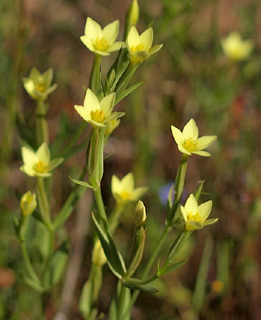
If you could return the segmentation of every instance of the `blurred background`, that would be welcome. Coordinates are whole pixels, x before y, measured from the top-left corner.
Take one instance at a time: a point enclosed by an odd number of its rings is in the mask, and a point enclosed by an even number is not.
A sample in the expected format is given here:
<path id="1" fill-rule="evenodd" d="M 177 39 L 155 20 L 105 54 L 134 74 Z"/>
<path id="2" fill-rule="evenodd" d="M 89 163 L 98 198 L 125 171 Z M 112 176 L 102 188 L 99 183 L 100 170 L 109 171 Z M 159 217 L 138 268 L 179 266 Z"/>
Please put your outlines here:
<path id="1" fill-rule="evenodd" d="M 179 270 L 158 281 L 160 292 L 154 295 L 141 294 L 133 311 L 133 319 L 169 320 L 220 319 L 261 320 L 261 265 L 261 32 L 261 4 L 259 0 L 141 0 L 140 4 L 140 19 L 137 27 L 140 32 L 153 25 L 155 44 L 164 43 L 163 48 L 142 65 L 135 76 L 135 81 L 144 81 L 143 86 L 121 102 L 117 109 L 127 112 L 107 144 L 103 192 L 108 208 L 112 207 L 110 184 L 112 174 L 122 177 L 129 172 L 134 172 L 138 186 L 149 185 L 149 191 L 144 200 L 148 213 L 148 236 L 144 261 L 150 256 L 165 218 L 166 195 L 175 178 L 180 156 L 170 130 L 171 124 L 181 128 L 191 118 L 196 119 L 201 135 L 218 135 L 218 140 L 210 150 L 213 156 L 208 159 L 192 156 L 189 162 L 185 188 L 186 195 L 194 192 L 200 181 L 205 179 L 202 201 L 213 200 L 214 206 L 211 216 L 220 218 L 218 223 L 193 234 L 182 251 L 182 257 L 189 257 L 189 261 Z M 1 144 L 0 185 L 0 320 L 15 320 L 36 319 L 37 295 L 21 281 L 20 275 L 23 267 L 19 245 L 15 235 L 12 218 L 19 215 L 19 202 L 15 194 L 15 189 L 22 193 L 32 186 L 32 181 L 24 176 L 19 170 L 21 163 L 21 141 L 17 127 L 17 113 L 27 124 L 29 131 L 33 128 L 34 101 L 26 94 L 22 84 L 22 77 L 27 77 L 33 65 L 42 72 L 51 67 L 54 71 L 54 82 L 58 84 L 57 90 L 50 96 L 48 117 L 51 141 L 61 141 L 79 127 L 81 120 L 74 110 L 74 104 L 82 104 L 85 89 L 88 85 L 93 55 L 80 41 L 87 17 L 91 17 L 103 26 L 119 18 L 121 25 L 120 36 L 122 36 L 125 16 L 131 1 L 110 0 L 0 0 L 0 107 Z M 55 208 L 60 208 L 71 187 L 68 176 L 72 171 L 77 172 L 85 162 L 84 149 L 59 171 L 55 180 L 55 197 L 52 201 Z M 238 31 L 244 39 L 251 39 L 255 45 L 253 51 L 244 61 L 232 61 L 222 51 L 221 40 L 233 31 Z M 69 319 L 82 319 L 77 307 L 81 288 L 88 276 L 91 250 L 90 235 L 85 231 L 80 275 L 75 285 L 74 295 L 68 311 Z M 102 291 L 99 303 L 101 311 L 107 312 L 115 280 L 106 268 L 104 279 L 105 287 Z M 60 306 L 63 287 L 62 282 L 48 305 L 47 318 L 52 319 Z M 115 237 L 129 241 L 128 212 Z M 84 202 L 66 224 L 70 238 L 74 239 L 78 236 L 75 227 L 77 214 Z M 105 74 L 117 55 L 113 54 L 103 61 L 102 67 Z"/>

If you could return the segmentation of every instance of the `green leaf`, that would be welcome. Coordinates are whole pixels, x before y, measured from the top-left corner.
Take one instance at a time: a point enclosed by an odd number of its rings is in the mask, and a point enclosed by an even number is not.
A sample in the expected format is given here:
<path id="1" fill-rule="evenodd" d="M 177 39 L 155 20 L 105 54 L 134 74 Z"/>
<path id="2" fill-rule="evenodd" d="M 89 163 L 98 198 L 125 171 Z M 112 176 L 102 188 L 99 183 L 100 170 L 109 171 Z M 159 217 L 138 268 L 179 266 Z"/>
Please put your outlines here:
<path id="1" fill-rule="evenodd" d="M 179 268 L 183 265 L 189 260 L 187 259 L 185 259 L 181 261 L 172 265 L 167 267 L 167 268 L 158 269 L 158 276 L 162 276 L 167 274 Z"/>
<path id="2" fill-rule="evenodd" d="M 50 171 L 59 166 L 64 160 L 63 158 L 59 158 L 52 160 L 49 165 L 49 169 Z"/>
<path id="3" fill-rule="evenodd" d="M 147 284 L 143 284 L 143 281 L 139 279 L 134 278 L 130 278 L 128 279 L 123 281 L 123 285 L 128 288 L 130 289 L 137 290 L 149 293 L 155 293 L 159 291 L 157 288 L 152 286 L 153 285 Z"/>
<path id="4" fill-rule="evenodd" d="M 200 184 L 196 191 L 194 195 L 197 201 L 199 201 L 199 198 L 202 192 L 202 190 L 205 180 L 203 180 L 199 182 Z"/>
<path id="5" fill-rule="evenodd" d="M 141 227 L 137 230 L 135 230 L 134 238 L 133 240 L 133 244 L 130 256 L 131 257 L 130 260 L 131 262 L 127 272 L 128 276 L 130 276 L 135 272 L 139 265 L 141 261 L 143 254 L 143 253 L 145 242 L 146 235 L 145 230 L 143 227 Z"/>
<path id="6" fill-rule="evenodd" d="M 85 186 L 84 187 L 93 189 L 93 186 L 88 183 L 87 182 L 76 179 L 74 179 L 69 176 L 70 180 L 77 184 L 81 186 Z"/>
<path id="7" fill-rule="evenodd" d="M 37 282 L 32 279 L 28 277 L 24 277 L 23 279 L 26 284 L 38 292 L 41 293 L 45 292 L 44 288 Z"/>
<path id="8" fill-rule="evenodd" d="M 126 89 L 122 92 L 117 95 L 116 99 L 115 104 L 119 103 L 120 101 L 131 93 L 142 85 L 145 82 L 139 82 L 135 84 Z"/>
<path id="9" fill-rule="evenodd" d="M 120 279 L 122 279 L 123 276 L 126 270 L 125 271 L 125 266 L 122 258 L 112 238 L 107 231 L 107 235 L 96 219 L 93 213 L 92 214 L 92 218 L 94 222 L 97 234 L 103 248 L 105 254 L 107 258 L 107 262 L 111 270 L 114 274 L 114 275 Z M 108 237 L 109 234 L 110 240 Z"/>

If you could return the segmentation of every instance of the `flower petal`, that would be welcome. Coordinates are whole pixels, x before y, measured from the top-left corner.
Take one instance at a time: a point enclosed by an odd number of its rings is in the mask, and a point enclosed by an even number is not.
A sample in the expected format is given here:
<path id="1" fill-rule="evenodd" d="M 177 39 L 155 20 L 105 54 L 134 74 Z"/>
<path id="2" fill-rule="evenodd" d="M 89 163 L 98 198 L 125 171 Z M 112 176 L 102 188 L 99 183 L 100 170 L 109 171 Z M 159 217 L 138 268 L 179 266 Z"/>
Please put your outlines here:
<path id="1" fill-rule="evenodd" d="M 156 45 L 152 47 L 149 51 L 150 54 L 153 54 L 157 52 L 162 48 L 163 44 L 159 44 L 161 45 Z"/>
<path id="2" fill-rule="evenodd" d="M 193 153 L 199 155 L 199 156 L 210 157 L 211 155 L 209 152 L 205 151 L 193 151 Z"/>
<path id="3" fill-rule="evenodd" d="M 140 43 L 144 45 L 145 48 L 143 49 L 148 50 L 151 48 L 153 40 L 153 30 L 150 26 L 150 28 L 144 31 L 140 36 Z"/>
<path id="4" fill-rule="evenodd" d="M 182 134 L 183 132 L 184 139 L 188 139 L 193 138 L 191 139 L 197 140 L 198 138 L 198 128 L 194 120 L 195 119 L 191 119 L 184 127 L 183 130 Z"/>
<path id="5" fill-rule="evenodd" d="M 100 102 L 100 107 L 102 111 L 103 109 L 104 115 L 104 117 L 107 118 L 111 113 L 114 106 L 115 101 L 116 97 L 116 96 L 115 92 L 112 93 L 104 97 Z"/>
<path id="6" fill-rule="evenodd" d="M 134 188 L 135 183 L 134 181 L 134 177 L 133 173 L 129 173 L 123 177 L 121 181 L 121 189 L 123 190 L 127 190 L 132 191 Z"/>
<path id="7" fill-rule="evenodd" d="M 86 21 L 85 29 L 84 31 L 85 35 L 86 35 L 92 39 L 96 39 L 97 37 L 101 38 L 102 36 L 102 31 L 101 27 L 96 21 L 89 17 L 88 17 Z"/>
<path id="8" fill-rule="evenodd" d="M 116 39 L 118 35 L 119 31 L 119 20 L 117 20 L 109 24 L 104 28 L 102 32 L 103 34 L 103 38 L 108 41 L 108 44 L 111 45 Z"/>
<path id="9" fill-rule="evenodd" d="M 178 145 L 182 145 L 182 144 L 184 140 L 182 132 L 177 128 L 175 126 L 171 125 L 171 129 L 172 133 L 174 139 L 177 144 Z"/>
<path id="10" fill-rule="evenodd" d="M 213 202 L 212 201 L 208 201 L 204 203 L 203 203 L 198 206 L 198 211 L 203 221 L 205 221 L 208 217 L 211 211 Z"/>
<path id="11" fill-rule="evenodd" d="M 132 26 L 127 37 L 126 41 L 128 48 L 129 51 L 131 51 L 131 47 L 133 46 L 137 47 L 136 46 L 140 44 L 140 37 L 138 32 L 135 26 Z"/>
<path id="12" fill-rule="evenodd" d="M 38 160 L 36 155 L 34 151 L 31 149 L 27 147 L 22 147 L 21 151 L 22 153 L 22 158 L 25 165 L 29 167 L 33 167 L 33 166 L 37 160 Z"/>
<path id="13" fill-rule="evenodd" d="M 84 101 L 84 107 L 88 109 L 90 111 L 100 110 L 100 105 L 99 101 L 97 97 L 92 91 L 91 89 L 88 89 L 86 93 L 86 95 Z"/>
<path id="14" fill-rule="evenodd" d="M 92 39 L 88 36 L 83 35 L 83 36 L 80 37 L 80 39 L 85 46 L 91 51 L 94 52 L 95 50 L 95 48 L 94 48 Z"/>
<path id="15" fill-rule="evenodd" d="M 191 193 L 185 204 L 185 208 L 187 212 L 189 212 L 193 214 L 196 214 L 198 211 L 198 204 L 196 199 L 194 195 L 192 194 Z"/>
<path id="16" fill-rule="evenodd" d="M 39 161 L 41 161 L 47 165 L 49 165 L 50 161 L 50 151 L 47 143 L 45 141 L 44 144 L 43 142 L 37 151 L 36 150 L 36 155 Z"/>
<path id="17" fill-rule="evenodd" d="M 89 122 L 91 119 L 90 114 L 90 110 L 88 110 L 88 109 L 84 107 L 79 105 L 75 105 L 74 107 L 75 109 L 78 113 L 85 121 Z"/>
<path id="18" fill-rule="evenodd" d="M 115 195 L 115 193 L 119 193 L 121 189 L 121 186 L 119 178 L 117 176 L 113 175 L 112 178 L 111 184 L 112 194 Z"/>
<path id="19" fill-rule="evenodd" d="M 206 148 L 216 140 L 217 136 L 204 136 L 200 137 L 197 141 L 197 148 L 198 150 L 202 150 Z"/>
<path id="20" fill-rule="evenodd" d="M 119 42 L 115 42 L 111 44 L 107 50 L 109 52 L 117 51 L 120 50 L 121 47 L 124 47 L 122 48 L 126 47 L 126 46 L 125 42 L 121 41 L 117 41 Z"/>

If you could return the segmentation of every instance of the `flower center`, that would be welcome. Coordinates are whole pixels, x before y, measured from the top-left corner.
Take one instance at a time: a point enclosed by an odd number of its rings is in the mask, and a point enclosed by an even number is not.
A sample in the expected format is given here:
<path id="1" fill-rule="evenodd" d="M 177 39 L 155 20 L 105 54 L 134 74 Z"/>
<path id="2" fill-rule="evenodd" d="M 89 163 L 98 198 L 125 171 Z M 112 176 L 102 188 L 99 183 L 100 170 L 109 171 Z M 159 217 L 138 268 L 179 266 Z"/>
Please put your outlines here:
<path id="1" fill-rule="evenodd" d="M 39 85 L 35 85 L 37 86 L 35 87 L 37 91 L 43 93 L 45 90 L 45 86 L 42 84 L 37 84 Z"/>
<path id="2" fill-rule="evenodd" d="M 198 212 L 196 214 L 192 214 L 190 211 L 187 215 L 187 221 L 189 221 L 202 222 L 203 220 L 201 216 Z"/>
<path id="3" fill-rule="evenodd" d="M 144 45 L 143 44 L 139 44 L 136 46 L 133 45 L 131 48 L 132 53 L 133 52 L 142 51 L 144 50 Z"/>
<path id="4" fill-rule="evenodd" d="M 91 111 L 91 119 L 96 122 L 101 123 L 105 122 L 104 121 L 104 114 L 103 110 L 97 110 L 95 111 Z"/>
<path id="5" fill-rule="evenodd" d="M 124 200 L 129 200 L 131 195 L 130 192 L 129 192 L 125 190 L 120 193 L 120 197 Z"/>
<path id="6" fill-rule="evenodd" d="M 184 147 L 187 151 L 192 152 L 197 150 L 197 145 L 198 145 L 197 141 L 191 138 L 184 140 Z"/>
<path id="7" fill-rule="evenodd" d="M 48 171 L 47 168 L 46 164 L 41 161 L 39 161 L 33 166 L 35 167 L 33 167 L 35 171 L 39 173 L 43 173 Z"/>
<path id="8" fill-rule="evenodd" d="M 99 39 L 101 38 L 96 38 L 96 39 L 93 44 L 94 48 L 99 51 L 106 52 L 108 48 L 109 44 L 108 46 L 108 41 L 103 38 Z"/>

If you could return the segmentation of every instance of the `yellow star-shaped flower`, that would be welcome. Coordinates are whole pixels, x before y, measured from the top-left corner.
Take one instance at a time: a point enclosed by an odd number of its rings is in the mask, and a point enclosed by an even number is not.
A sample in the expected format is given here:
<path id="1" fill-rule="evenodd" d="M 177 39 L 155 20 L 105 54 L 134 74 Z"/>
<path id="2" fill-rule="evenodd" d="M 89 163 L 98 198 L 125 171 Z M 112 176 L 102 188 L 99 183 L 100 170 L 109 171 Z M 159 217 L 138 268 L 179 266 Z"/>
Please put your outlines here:
<path id="1" fill-rule="evenodd" d="M 192 231 L 203 228 L 204 226 L 209 225 L 214 223 L 219 219 L 211 219 L 207 220 L 212 208 L 212 201 L 208 201 L 199 205 L 198 204 L 196 199 L 194 195 L 192 193 L 187 200 L 185 204 L 185 206 L 181 206 L 181 212 L 183 216 L 185 223 L 185 227 L 186 231 Z"/>
<path id="2" fill-rule="evenodd" d="M 210 156 L 212 155 L 208 152 L 202 150 L 206 148 L 210 145 L 215 141 L 217 137 L 215 136 L 203 136 L 199 138 L 198 128 L 194 120 L 192 118 L 184 127 L 183 131 L 182 132 L 177 128 L 175 126 L 171 126 L 172 133 L 175 140 L 178 146 L 179 151 L 183 153 L 183 154 L 190 155 L 193 153 L 202 156 Z"/>
<path id="3" fill-rule="evenodd" d="M 20 167 L 20 170 L 30 176 L 35 177 L 33 176 L 42 177 L 49 177 L 52 175 L 50 171 L 51 171 L 63 162 L 63 158 L 59 158 L 52 160 L 51 161 L 50 155 L 50 151 L 48 145 L 44 142 L 39 148 L 36 152 L 30 148 L 28 147 L 22 147 L 22 156 L 24 164 L 24 165 Z"/>
<path id="4" fill-rule="evenodd" d="M 153 54 L 160 50 L 162 46 L 162 44 L 151 47 L 152 46 L 153 38 L 153 28 L 147 28 L 149 29 L 145 30 L 140 36 L 135 26 L 132 26 L 130 30 L 126 40 L 127 46 L 131 59 L 132 63 L 138 63 L 143 61 L 147 59 Z"/>
<path id="5" fill-rule="evenodd" d="M 106 96 L 99 101 L 96 95 L 92 91 L 91 89 L 88 89 L 85 97 L 83 106 L 77 105 L 74 106 L 76 110 L 84 120 L 90 123 L 94 127 L 105 127 L 111 120 L 116 119 L 124 115 L 124 113 L 118 112 L 111 112 L 114 106 L 116 95 L 114 92 Z"/>
<path id="6" fill-rule="evenodd" d="M 86 21 L 85 29 L 84 31 L 84 35 L 80 37 L 81 40 L 88 49 L 98 55 L 103 56 L 108 56 L 111 52 L 119 50 L 126 43 L 120 41 L 116 42 L 115 41 L 118 35 L 119 31 L 119 21 L 117 20 L 109 24 L 103 29 L 101 27 L 98 23 L 89 17 L 88 17 Z"/>
<path id="7" fill-rule="evenodd" d="M 143 187 L 135 188 L 135 185 L 133 173 L 129 173 L 120 180 L 119 178 L 114 175 L 113 174 L 112 181 L 112 193 L 117 202 L 121 203 L 129 201 L 136 201 L 140 199 L 143 194 L 147 191 L 147 187 Z"/>
<path id="8" fill-rule="evenodd" d="M 233 60 L 239 61 L 245 59 L 250 55 L 252 51 L 254 46 L 252 41 L 250 40 L 243 40 L 238 32 L 231 32 L 227 37 L 221 41 L 221 44 L 224 52 L 226 56 Z"/>

